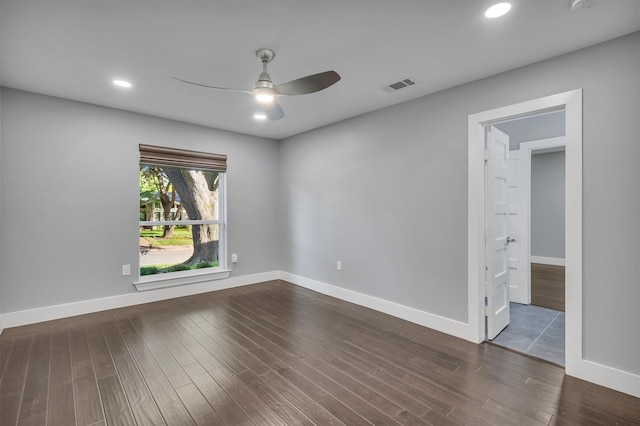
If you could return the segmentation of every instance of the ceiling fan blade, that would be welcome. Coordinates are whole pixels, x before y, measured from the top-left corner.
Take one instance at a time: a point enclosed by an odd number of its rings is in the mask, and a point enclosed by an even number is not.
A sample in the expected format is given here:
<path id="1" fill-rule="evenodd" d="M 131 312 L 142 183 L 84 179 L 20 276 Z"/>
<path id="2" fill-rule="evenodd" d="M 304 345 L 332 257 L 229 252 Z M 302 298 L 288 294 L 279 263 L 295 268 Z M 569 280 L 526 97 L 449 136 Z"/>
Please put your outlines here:
<path id="1" fill-rule="evenodd" d="M 312 93 L 322 90 L 329 87 L 339 81 L 341 77 L 336 71 L 327 71 L 325 72 L 311 75 L 304 77 L 276 86 L 273 90 L 279 95 L 300 95 Z"/>
<path id="2" fill-rule="evenodd" d="M 254 90 L 225 88 L 207 85 L 199 83 L 189 81 L 181 79 L 176 77 L 171 77 L 175 80 L 189 84 L 207 88 L 217 90 L 227 91 L 238 92 L 253 94 L 253 91 Z"/>
<path id="3" fill-rule="evenodd" d="M 275 121 L 280 119 L 284 117 L 284 112 L 281 106 L 274 100 L 274 101 L 264 105 L 264 110 L 270 120 Z"/>

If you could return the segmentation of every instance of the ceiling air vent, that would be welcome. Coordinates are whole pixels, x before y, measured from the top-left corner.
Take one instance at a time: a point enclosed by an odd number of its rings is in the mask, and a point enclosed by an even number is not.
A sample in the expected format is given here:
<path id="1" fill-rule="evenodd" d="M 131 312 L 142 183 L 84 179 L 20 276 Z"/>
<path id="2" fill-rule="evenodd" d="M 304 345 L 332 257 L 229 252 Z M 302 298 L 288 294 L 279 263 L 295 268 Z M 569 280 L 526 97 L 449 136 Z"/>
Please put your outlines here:
<path id="1" fill-rule="evenodd" d="M 402 80 L 389 85 L 384 89 L 390 92 L 397 91 L 406 87 L 416 84 L 412 79 L 408 78 L 403 80 Z"/>

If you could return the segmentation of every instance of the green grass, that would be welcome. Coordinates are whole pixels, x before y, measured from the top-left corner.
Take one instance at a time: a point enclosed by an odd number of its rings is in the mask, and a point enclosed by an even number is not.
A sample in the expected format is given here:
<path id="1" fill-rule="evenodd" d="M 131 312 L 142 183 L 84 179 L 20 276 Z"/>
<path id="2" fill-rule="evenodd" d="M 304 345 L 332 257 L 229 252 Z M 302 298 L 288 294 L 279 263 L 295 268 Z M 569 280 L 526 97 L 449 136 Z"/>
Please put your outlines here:
<path id="1" fill-rule="evenodd" d="M 152 230 L 140 230 L 140 237 L 145 238 L 152 246 L 169 246 L 192 245 L 192 233 L 190 227 L 188 228 L 175 228 L 171 238 L 162 238 L 163 231 L 162 229 Z"/>
<path id="2" fill-rule="evenodd" d="M 179 271 L 200 269 L 219 266 L 219 262 L 200 262 L 194 265 L 172 264 L 166 264 L 143 266 L 140 267 L 140 275 L 143 276 Z"/>

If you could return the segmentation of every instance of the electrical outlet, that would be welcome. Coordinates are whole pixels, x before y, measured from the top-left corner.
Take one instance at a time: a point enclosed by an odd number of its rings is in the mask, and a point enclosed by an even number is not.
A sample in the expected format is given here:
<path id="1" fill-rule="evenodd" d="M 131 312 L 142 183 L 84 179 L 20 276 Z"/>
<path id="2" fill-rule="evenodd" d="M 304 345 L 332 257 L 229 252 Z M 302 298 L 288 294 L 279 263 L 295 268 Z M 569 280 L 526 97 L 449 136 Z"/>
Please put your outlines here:
<path id="1" fill-rule="evenodd" d="M 338 271 L 341 271 L 342 269 L 342 263 L 341 261 L 337 261 L 337 266 L 336 266 Z"/>
<path id="2" fill-rule="evenodd" d="M 238 263 L 238 255 L 235 253 L 234 252 L 231 256 L 231 260 L 233 264 Z"/>
<path id="3" fill-rule="evenodd" d="M 131 271 L 130 265 L 128 264 L 124 264 L 126 265 L 122 265 L 122 274 L 123 276 L 127 276 L 130 275 Z"/>

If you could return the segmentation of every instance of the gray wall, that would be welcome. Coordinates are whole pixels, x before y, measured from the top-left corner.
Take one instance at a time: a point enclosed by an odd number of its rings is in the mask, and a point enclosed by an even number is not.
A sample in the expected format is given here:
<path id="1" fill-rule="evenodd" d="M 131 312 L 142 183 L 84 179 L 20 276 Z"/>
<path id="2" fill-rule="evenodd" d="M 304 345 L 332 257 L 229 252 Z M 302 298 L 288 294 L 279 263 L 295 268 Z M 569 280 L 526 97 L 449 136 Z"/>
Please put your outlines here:
<path id="1" fill-rule="evenodd" d="M 628 185 L 640 181 L 639 104 L 640 32 L 625 37 L 365 115 L 287 139 L 281 145 L 282 226 L 285 252 L 283 270 L 396 302 L 456 320 L 467 321 L 467 119 L 469 114 L 579 88 L 584 88 L 583 162 L 584 288 L 584 358 L 640 375 L 640 333 L 636 332 L 640 319 L 638 277 L 640 273 L 640 191 L 630 191 Z M 343 272 L 336 271 L 335 260 L 343 260 Z"/>
<path id="2" fill-rule="evenodd" d="M 531 166 L 531 255 L 564 259 L 565 253 L 565 151 L 532 155 Z"/>
<path id="3" fill-rule="evenodd" d="M 1 242 L 3 240 L 1 222 L 2 224 L 2 92 L 0 89 L 0 315 L 3 311 L 2 304 L 2 264 L 3 260 Z M 3 328 L 2 321 L 0 317 L 0 330 Z"/>
<path id="4" fill-rule="evenodd" d="M 2 125 L 1 127 L 2 119 L 2 94 L 0 90 L 0 223 L 1 225 L 2 211 L 2 182 L 1 178 L 2 174 Z M 3 311 L 2 306 L 2 257 L 2 249 L 0 244 L 0 315 Z M 0 242 L 2 241 L 2 231 L 0 225 Z M 1 317 L 0 319 L 0 331 L 3 327 Z M 0 42 L 0 58 L 1 56 L 1 51 L 2 47 Z M 2 6 L 0 1 L 0 11 Z M 1 81 L 1 75 L 0 78 Z"/>
<path id="5" fill-rule="evenodd" d="M 234 266 L 234 276 L 278 270 L 281 262 L 273 245 L 278 239 L 277 208 L 278 141 L 235 134 L 112 109 L 8 89 L 2 89 L 2 234 L 1 246 L 3 264 L 11 267 L 2 269 L 2 312 L 7 312 L 134 292 L 133 281 L 138 263 L 138 143 L 169 146 L 228 154 L 228 250 L 239 254 L 241 262 Z M 121 264 L 132 264 L 133 276 L 121 277 Z"/>

